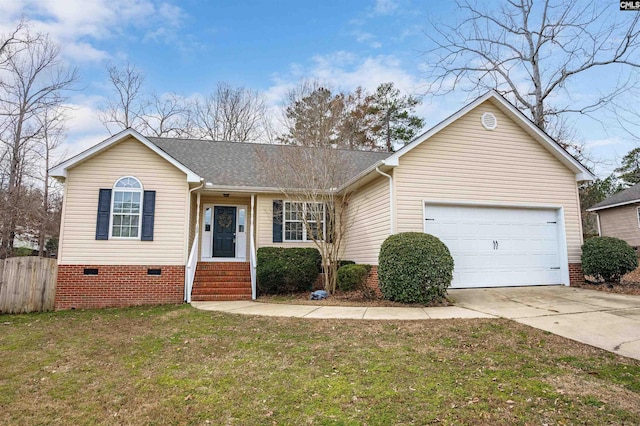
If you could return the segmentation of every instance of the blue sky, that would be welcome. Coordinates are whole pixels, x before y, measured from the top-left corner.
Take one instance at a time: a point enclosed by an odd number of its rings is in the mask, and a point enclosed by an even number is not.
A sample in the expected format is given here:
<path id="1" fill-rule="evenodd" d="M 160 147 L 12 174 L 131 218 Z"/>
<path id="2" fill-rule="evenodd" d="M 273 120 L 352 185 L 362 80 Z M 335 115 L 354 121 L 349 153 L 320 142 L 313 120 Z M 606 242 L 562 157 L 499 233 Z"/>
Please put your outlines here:
<path id="1" fill-rule="evenodd" d="M 429 30 L 429 19 L 439 22 L 453 22 L 455 10 L 453 2 L 409 0 L 310 1 L 102 0 L 5 0 L 0 2 L 0 31 L 5 32 L 24 14 L 34 29 L 47 32 L 63 46 L 64 60 L 79 69 L 81 77 L 80 90 L 72 93 L 69 102 L 72 109 L 66 146 L 66 155 L 74 154 L 109 136 L 95 113 L 110 90 L 104 65 L 109 61 L 118 64 L 128 61 L 144 72 L 146 90 L 159 92 L 175 92 L 188 97 L 210 93 L 218 81 L 225 81 L 264 92 L 274 109 L 280 105 L 287 90 L 303 78 L 313 78 L 328 82 L 337 89 L 351 90 L 359 85 L 371 90 L 381 83 L 391 81 L 406 92 L 422 95 L 426 89 L 424 65 L 429 58 L 422 53 L 431 47 L 424 32 Z M 595 169 L 599 175 L 611 171 L 616 161 L 638 143 L 616 129 L 617 123 L 608 120 L 604 126 L 587 117 L 580 117 L 574 123 L 579 130 L 578 136 L 585 142 L 596 159 L 603 160 Z M 471 98 L 464 92 L 455 92 L 443 97 L 426 97 L 418 111 L 430 127 L 468 102 Z M 602 78 L 602 74 L 592 74 L 575 89 L 586 93 Z"/>

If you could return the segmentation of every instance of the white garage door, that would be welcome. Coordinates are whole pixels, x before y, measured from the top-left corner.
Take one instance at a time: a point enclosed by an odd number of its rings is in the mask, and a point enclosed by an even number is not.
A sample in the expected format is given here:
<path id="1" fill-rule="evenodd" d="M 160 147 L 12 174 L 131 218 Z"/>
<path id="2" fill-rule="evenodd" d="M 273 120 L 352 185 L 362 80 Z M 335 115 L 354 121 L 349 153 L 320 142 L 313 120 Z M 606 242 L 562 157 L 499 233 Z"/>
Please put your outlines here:
<path id="1" fill-rule="evenodd" d="M 425 209 L 425 232 L 437 236 L 447 245 L 455 261 L 454 276 L 451 288 L 488 287 L 561 284 L 562 280 L 562 272 L 560 262 L 557 217 L 556 210 L 432 205 L 426 204 Z"/>

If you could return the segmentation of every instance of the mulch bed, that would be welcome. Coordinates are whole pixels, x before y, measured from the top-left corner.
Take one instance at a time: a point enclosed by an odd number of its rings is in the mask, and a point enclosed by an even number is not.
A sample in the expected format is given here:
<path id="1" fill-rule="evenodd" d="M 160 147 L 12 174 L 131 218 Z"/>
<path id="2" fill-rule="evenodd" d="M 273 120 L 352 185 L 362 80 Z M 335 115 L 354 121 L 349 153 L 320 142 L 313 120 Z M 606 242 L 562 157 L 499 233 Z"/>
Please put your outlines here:
<path id="1" fill-rule="evenodd" d="M 269 303 L 293 304 L 304 305 L 327 306 L 386 307 L 423 307 L 426 305 L 416 304 L 407 304 L 379 299 L 369 299 L 364 297 L 361 291 L 354 291 L 348 292 L 336 291 L 336 293 L 323 300 L 310 300 L 310 292 L 297 293 L 282 295 L 262 295 L 255 301 Z M 452 305 L 448 301 L 444 301 L 432 304 L 428 306 L 448 306 Z"/>
<path id="2" fill-rule="evenodd" d="M 635 270 L 625 275 L 622 279 L 620 283 L 598 282 L 591 280 L 587 277 L 585 284 L 577 286 L 582 288 L 612 293 L 635 295 L 640 295 L 640 267 Z"/>

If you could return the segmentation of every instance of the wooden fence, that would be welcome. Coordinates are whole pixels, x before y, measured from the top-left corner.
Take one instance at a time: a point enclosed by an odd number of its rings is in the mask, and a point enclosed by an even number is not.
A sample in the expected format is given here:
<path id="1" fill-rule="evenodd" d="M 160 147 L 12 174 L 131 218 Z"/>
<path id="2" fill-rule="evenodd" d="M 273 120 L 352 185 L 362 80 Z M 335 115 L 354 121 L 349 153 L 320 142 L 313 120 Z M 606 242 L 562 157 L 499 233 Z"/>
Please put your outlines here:
<path id="1" fill-rule="evenodd" d="M 53 310 L 54 304 L 57 269 L 56 259 L 42 258 L 30 256 L 16 257 L 0 260 L 0 313 L 22 313 Z"/>

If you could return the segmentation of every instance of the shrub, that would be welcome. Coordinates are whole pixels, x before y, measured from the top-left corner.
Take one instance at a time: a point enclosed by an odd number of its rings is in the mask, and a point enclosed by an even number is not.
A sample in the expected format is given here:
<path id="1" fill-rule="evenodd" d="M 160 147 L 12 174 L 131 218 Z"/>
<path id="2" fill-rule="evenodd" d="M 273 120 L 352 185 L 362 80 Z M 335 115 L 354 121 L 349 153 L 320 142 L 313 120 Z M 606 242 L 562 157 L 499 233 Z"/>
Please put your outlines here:
<path id="1" fill-rule="evenodd" d="M 623 275 L 634 270 L 638 267 L 638 260 L 634 249 L 626 242 L 620 239 L 612 237 L 593 237 L 585 241 L 582 247 L 582 269 L 584 274 L 592 276 L 599 280 L 603 280 L 607 282 L 619 282 Z"/>
<path id="2" fill-rule="evenodd" d="M 321 264 L 321 256 L 317 248 L 296 248 L 262 247 L 257 250 L 257 287 L 259 294 L 294 293 L 292 292 L 310 291 L 320 272 Z"/>
<path id="3" fill-rule="evenodd" d="M 454 261 L 446 245 L 436 237 L 428 234 L 412 232 L 393 235 L 387 238 L 382 245 L 379 256 L 378 275 L 380 289 L 385 299 L 406 303 L 419 303 L 426 304 L 443 299 L 446 295 L 446 290 L 450 286 L 453 276 Z"/>
<path id="4" fill-rule="evenodd" d="M 356 262 L 349 260 L 338 260 L 338 265 L 337 269 L 339 269 L 343 267 L 344 266 L 348 265 L 352 265 L 356 263 Z"/>
<path id="5" fill-rule="evenodd" d="M 371 269 L 371 265 L 357 264 L 348 264 L 338 269 L 337 276 L 337 282 L 338 288 L 342 291 L 349 291 L 361 289 L 365 286 L 367 277 Z"/>

